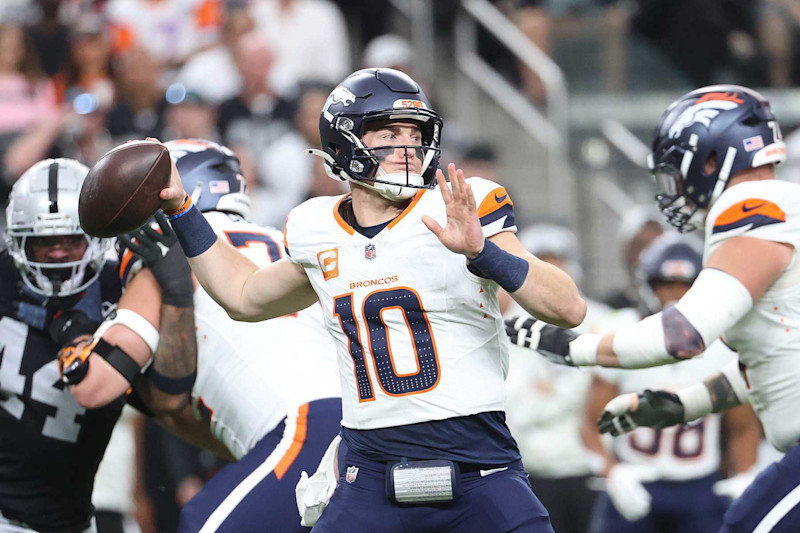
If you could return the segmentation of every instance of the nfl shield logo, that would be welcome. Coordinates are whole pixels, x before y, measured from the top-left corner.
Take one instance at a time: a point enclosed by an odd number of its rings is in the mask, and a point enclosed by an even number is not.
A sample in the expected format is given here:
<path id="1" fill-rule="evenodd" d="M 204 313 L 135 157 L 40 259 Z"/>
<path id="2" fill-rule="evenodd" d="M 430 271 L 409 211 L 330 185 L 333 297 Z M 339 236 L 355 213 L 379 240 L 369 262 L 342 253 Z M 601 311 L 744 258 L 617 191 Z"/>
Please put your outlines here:
<path id="1" fill-rule="evenodd" d="M 358 473 L 359 467 L 353 466 L 348 466 L 346 470 L 346 474 L 345 479 L 348 483 L 353 483 L 356 479 Z"/>
<path id="2" fill-rule="evenodd" d="M 376 258 L 376 249 L 375 245 L 370 243 L 365 246 L 365 258 L 370 261 Z"/>

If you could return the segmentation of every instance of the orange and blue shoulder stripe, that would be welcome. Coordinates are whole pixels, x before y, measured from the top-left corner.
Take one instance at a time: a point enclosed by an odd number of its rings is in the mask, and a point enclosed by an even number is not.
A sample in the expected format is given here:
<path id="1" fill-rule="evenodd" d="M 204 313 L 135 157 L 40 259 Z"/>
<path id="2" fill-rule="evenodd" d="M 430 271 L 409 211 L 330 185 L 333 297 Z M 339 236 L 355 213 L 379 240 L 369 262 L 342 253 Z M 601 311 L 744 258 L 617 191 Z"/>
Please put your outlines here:
<path id="1" fill-rule="evenodd" d="M 783 210 L 774 203 L 767 200 L 755 198 L 751 198 L 737 203 L 729 207 L 718 216 L 714 223 L 712 234 L 720 233 L 749 225 L 751 229 L 766 225 L 786 222 L 786 216 Z"/>
<path id="2" fill-rule="evenodd" d="M 478 214 L 482 227 L 506 217 L 503 223 L 503 228 L 514 226 L 515 222 L 513 203 L 504 187 L 500 186 L 493 190 L 486 196 L 478 207 Z"/>

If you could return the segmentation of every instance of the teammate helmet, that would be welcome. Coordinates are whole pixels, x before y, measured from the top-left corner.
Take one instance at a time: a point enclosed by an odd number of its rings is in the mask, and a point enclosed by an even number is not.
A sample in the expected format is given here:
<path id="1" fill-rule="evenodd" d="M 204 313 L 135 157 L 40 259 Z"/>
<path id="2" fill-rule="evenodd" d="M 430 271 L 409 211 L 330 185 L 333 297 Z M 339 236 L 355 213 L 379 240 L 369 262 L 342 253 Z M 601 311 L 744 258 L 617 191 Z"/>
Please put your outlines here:
<path id="1" fill-rule="evenodd" d="M 649 165 L 657 186 L 656 201 L 670 223 L 681 231 L 692 231 L 702 224 L 707 210 L 726 188 L 729 178 L 744 169 L 783 162 L 787 157 L 779 126 L 767 100 L 757 92 L 741 86 L 731 85 L 718 85 L 698 89 L 683 96 L 671 104 L 662 116 L 654 134 Z"/>
<path id="2" fill-rule="evenodd" d="M 439 161 L 442 119 L 432 108 L 428 99 L 418 84 L 407 75 L 399 71 L 385 68 L 372 68 L 358 71 L 349 76 L 331 92 L 323 108 L 320 119 L 320 133 L 322 150 L 307 150 L 311 154 L 323 157 L 327 174 L 334 179 L 348 180 L 373 188 L 386 198 L 395 201 L 409 199 L 420 189 L 431 188 L 436 185 L 435 176 Z M 422 145 L 387 146 L 367 148 L 361 138 L 371 122 L 388 120 L 412 121 L 419 125 L 422 135 Z M 412 151 L 422 162 L 421 174 L 410 171 L 407 164 L 405 172 L 386 173 L 379 165 L 389 150 L 405 149 L 407 158 Z"/>
<path id="3" fill-rule="evenodd" d="M 217 210 L 237 214 L 247 220 L 250 215 L 250 199 L 246 193 L 246 182 L 241 172 L 239 160 L 231 150 L 226 147 L 210 141 L 201 139 L 180 139 L 165 143 L 179 171 L 184 188 L 190 194 L 193 202 L 201 212 Z"/>
<path id="4" fill-rule="evenodd" d="M 99 277 L 110 240 L 88 236 L 81 230 L 78 214 L 78 203 L 81 187 L 89 168 L 76 161 L 62 158 L 40 161 L 27 170 L 15 183 L 10 193 L 6 213 L 6 225 L 4 236 L 9 252 L 22 276 L 23 281 L 33 292 L 48 297 L 64 297 L 81 292 Z M 87 240 L 87 246 L 82 258 L 78 261 L 55 263 L 36 262 L 31 254 L 31 239 L 39 237 L 61 236 L 63 235 L 81 235 Z"/>
<path id="5" fill-rule="evenodd" d="M 656 239 L 642 252 L 637 270 L 637 283 L 642 301 L 651 313 L 655 313 L 661 309 L 661 305 L 653 290 L 657 284 L 678 282 L 691 283 L 696 279 L 702 268 L 701 242 L 692 236 L 669 231 Z"/>

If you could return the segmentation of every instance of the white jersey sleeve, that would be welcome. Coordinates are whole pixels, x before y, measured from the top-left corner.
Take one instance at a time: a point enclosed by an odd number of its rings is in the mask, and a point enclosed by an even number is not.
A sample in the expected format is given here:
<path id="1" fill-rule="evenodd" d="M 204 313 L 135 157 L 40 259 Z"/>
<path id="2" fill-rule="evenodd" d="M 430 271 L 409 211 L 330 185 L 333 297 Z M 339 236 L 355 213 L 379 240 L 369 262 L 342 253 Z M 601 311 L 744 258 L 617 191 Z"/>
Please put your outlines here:
<path id="1" fill-rule="evenodd" d="M 727 239 L 741 236 L 788 244 L 794 248 L 793 255 L 788 267 L 768 288 L 748 313 L 724 334 L 725 341 L 738 352 L 740 365 L 748 388 L 748 397 L 764 428 L 768 440 L 780 450 L 784 451 L 795 445 L 800 437 L 800 419 L 796 415 L 800 407 L 800 290 L 800 185 L 776 180 L 737 183 L 723 193 L 710 211 L 706 221 L 706 239 L 704 261 Z M 744 258 L 743 261 L 757 261 L 759 258 Z"/>
<path id="2" fill-rule="evenodd" d="M 797 185 L 777 180 L 765 180 L 737 184 L 724 192 L 709 212 L 706 225 L 706 259 L 721 244 L 730 238 L 742 236 L 789 244 L 796 248 L 800 248 L 800 199 Z"/>
<path id="3" fill-rule="evenodd" d="M 504 231 L 517 232 L 512 199 L 504 187 L 487 179 L 477 177 L 473 177 L 466 180 L 472 189 L 478 209 L 478 214 L 485 238 Z"/>

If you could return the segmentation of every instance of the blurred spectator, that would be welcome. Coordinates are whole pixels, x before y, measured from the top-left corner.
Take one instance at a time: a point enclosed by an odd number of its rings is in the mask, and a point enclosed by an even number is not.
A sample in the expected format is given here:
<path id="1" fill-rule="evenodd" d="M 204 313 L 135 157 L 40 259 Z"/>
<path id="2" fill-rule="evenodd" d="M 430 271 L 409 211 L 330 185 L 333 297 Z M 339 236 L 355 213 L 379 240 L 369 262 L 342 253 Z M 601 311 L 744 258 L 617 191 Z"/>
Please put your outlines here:
<path id="1" fill-rule="evenodd" d="M 347 190 L 343 183 L 329 178 L 324 172 L 322 159 L 304 155 L 304 150 L 311 147 L 320 148 L 319 127 L 319 115 L 332 87 L 320 84 L 307 86 L 302 89 L 298 98 L 293 120 L 293 130 L 282 136 L 261 153 L 257 160 L 257 177 L 248 176 L 251 197 L 253 202 L 253 219 L 256 223 L 281 228 L 284 223 L 289 210 L 311 196 L 341 194 Z"/>
<path id="2" fill-rule="evenodd" d="M 28 130 L 10 145 L 4 159 L 8 175 L 19 175 L 36 161 L 50 157 L 69 157 L 90 166 L 115 145 L 106 127 L 106 112 L 111 102 L 108 93 L 72 92 L 71 98 L 57 115 Z"/>
<path id="3" fill-rule="evenodd" d="M 275 68 L 272 81 L 274 89 L 280 94 L 290 91 L 295 85 L 305 82 L 323 81 L 334 85 L 350 72 L 349 36 L 343 15 L 336 5 L 327 0 L 253 0 L 251 12 L 257 29 L 267 40 L 275 56 Z"/>
<path id="4" fill-rule="evenodd" d="M 470 177 L 480 177 L 494 181 L 499 181 L 499 174 L 497 166 L 498 160 L 496 152 L 493 146 L 484 140 L 480 142 L 476 142 L 463 148 L 457 166 L 463 170 L 465 176 Z"/>
<path id="5" fill-rule="evenodd" d="M 604 303 L 615 309 L 632 308 L 638 308 L 640 303 L 636 281 L 636 270 L 638 266 L 641 252 L 654 240 L 664 232 L 664 217 L 656 207 L 648 204 L 634 207 L 628 211 L 621 221 L 618 231 L 618 240 L 621 257 L 628 279 L 625 287 L 614 290 L 603 299 Z"/>
<path id="6" fill-rule="evenodd" d="M 37 53 L 30 40 L 21 27 L 12 25 L 0 25 L 0 135 L 19 132 L 49 117 L 55 110 L 56 100 L 54 86 L 43 74 L 40 67 Z"/>
<path id="7" fill-rule="evenodd" d="M 150 53 L 156 62 L 165 67 L 178 67 L 193 53 L 216 42 L 222 22 L 223 0 L 116 0 L 108 3 L 107 13 L 112 26 L 116 51 L 125 51 L 141 46 Z"/>
<path id="8" fill-rule="evenodd" d="M 581 432 L 584 402 L 590 383 L 590 374 L 554 364 L 541 357 L 535 357 L 516 346 L 511 346 L 509 373 L 507 381 L 507 422 L 519 445 L 520 451 L 534 491 L 549 512 L 553 529 L 560 533 L 586 533 L 596 495 L 587 488 L 587 481 L 599 469 L 600 457 L 590 453 L 583 443 Z M 523 229 L 518 235 L 523 246 L 539 258 L 565 271 L 579 283 L 581 276 L 579 243 L 576 235 L 564 225 L 551 223 L 538 223 Z M 602 304 L 586 299 L 588 308 L 585 320 L 576 330 L 582 332 L 598 332 L 596 326 L 611 310 Z M 506 317 L 524 315 L 524 311 L 507 295 L 501 302 L 508 301 L 512 305 L 503 313 Z"/>
<path id="9" fill-rule="evenodd" d="M 241 90 L 242 81 L 234 60 L 232 50 L 239 37 L 253 30 L 254 25 L 248 11 L 244 8 L 238 7 L 227 10 L 222 31 L 222 42 L 214 47 L 196 54 L 189 59 L 178 74 L 177 81 L 195 89 L 206 99 L 217 104 L 235 97 Z"/>
<path id="10" fill-rule="evenodd" d="M 797 54 L 797 48 L 800 43 L 800 3 L 795 0 L 764 0 L 758 23 L 758 37 L 767 61 L 767 74 L 769 85 L 774 86 L 785 86 L 800 84 L 800 54 Z"/>
<path id="11" fill-rule="evenodd" d="M 43 76 L 39 64 L 37 54 L 30 40 L 19 26 L 5 24 L 0 26 L 0 154 L 4 159 L 7 148 L 21 133 L 54 117 L 57 113 L 55 88 L 52 82 Z M 21 173 L 20 169 L 10 170 L 4 167 L 4 174 L 8 183 L 13 183 Z"/>
<path id="12" fill-rule="evenodd" d="M 414 55 L 412 47 L 408 40 L 400 36 L 392 34 L 384 34 L 370 41 L 364 49 L 362 65 L 365 68 L 391 68 L 404 72 L 415 79 L 414 64 Z"/>
<path id="13" fill-rule="evenodd" d="M 163 131 L 166 103 L 163 97 L 164 92 L 160 84 L 160 68 L 147 51 L 142 48 L 133 48 L 120 56 L 115 63 L 117 79 L 117 100 L 108 114 L 107 121 L 109 132 L 116 141 L 123 142 L 133 138 L 159 137 Z"/>
<path id="14" fill-rule="evenodd" d="M 256 164 L 256 155 L 261 153 L 273 142 L 279 138 L 289 130 L 288 117 L 284 120 L 285 105 L 274 92 L 270 83 L 274 59 L 271 49 L 263 37 L 256 30 L 239 37 L 232 50 L 235 63 L 243 81 L 241 91 L 237 96 L 222 103 L 219 107 L 218 130 L 223 142 L 235 152 L 241 161 L 243 174 L 251 179 L 257 176 Z"/>
<path id="15" fill-rule="evenodd" d="M 41 65 L 45 75 L 51 77 L 62 70 L 65 64 L 69 48 L 68 38 L 69 28 L 64 24 L 59 16 L 60 0 L 37 0 L 39 15 L 38 19 L 30 28 L 31 37 L 39 56 Z"/>
<path id="16" fill-rule="evenodd" d="M 568 39 L 590 39 L 599 41 L 597 48 L 600 56 L 592 61 L 602 64 L 602 73 L 606 90 L 620 91 L 625 88 L 627 69 L 627 33 L 629 16 L 626 10 L 618 5 L 617 0 L 515 0 L 516 8 L 511 17 L 519 28 L 541 51 L 550 56 L 559 40 Z M 524 91 L 536 102 L 544 103 L 544 84 L 537 74 L 520 63 L 519 70 Z"/>
<path id="17" fill-rule="evenodd" d="M 15 24 L 24 25 L 32 23 L 36 18 L 38 14 L 36 3 L 34 0 L 3 0 L 0 4 L 0 24 Z"/>
<path id="18" fill-rule="evenodd" d="M 101 95 L 103 100 L 114 101 L 114 87 L 111 72 L 111 54 L 109 37 L 101 17 L 97 15 L 87 15 L 79 20 L 71 30 L 69 45 L 69 53 L 64 71 L 55 77 L 57 87 L 61 101 L 74 98 L 75 94 L 85 92 Z"/>
<path id="19" fill-rule="evenodd" d="M 217 108 L 194 89 L 187 89 L 181 84 L 176 83 L 167 88 L 166 97 L 167 101 L 170 105 L 166 112 L 166 123 L 164 132 L 161 140 L 169 140 L 191 138 L 197 138 L 217 141 L 219 136 L 216 129 L 217 115 Z"/>

